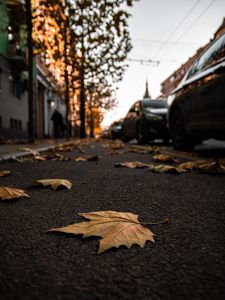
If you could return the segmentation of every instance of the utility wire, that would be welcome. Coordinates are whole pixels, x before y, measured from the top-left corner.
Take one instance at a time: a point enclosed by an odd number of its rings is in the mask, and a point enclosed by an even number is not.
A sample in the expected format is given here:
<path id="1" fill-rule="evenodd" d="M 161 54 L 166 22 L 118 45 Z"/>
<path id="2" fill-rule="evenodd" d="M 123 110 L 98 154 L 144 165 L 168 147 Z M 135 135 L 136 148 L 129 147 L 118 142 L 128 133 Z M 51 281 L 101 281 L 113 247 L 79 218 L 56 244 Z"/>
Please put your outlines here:
<path id="1" fill-rule="evenodd" d="M 191 28 L 205 13 L 216 1 L 217 0 L 212 0 L 209 4 L 202 12 L 189 26 L 176 40 L 175 43 L 178 43 L 179 41 Z"/>
<path id="2" fill-rule="evenodd" d="M 166 40 L 159 48 L 155 53 L 153 56 L 154 59 L 155 57 L 165 46 L 169 41 L 174 34 L 176 33 L 179 28 L 184 22 L 192 12 L 195 8 L 200 2 L 202 0 L 197 0 L 195 3 L 184 17 L 168 37 Z"/>

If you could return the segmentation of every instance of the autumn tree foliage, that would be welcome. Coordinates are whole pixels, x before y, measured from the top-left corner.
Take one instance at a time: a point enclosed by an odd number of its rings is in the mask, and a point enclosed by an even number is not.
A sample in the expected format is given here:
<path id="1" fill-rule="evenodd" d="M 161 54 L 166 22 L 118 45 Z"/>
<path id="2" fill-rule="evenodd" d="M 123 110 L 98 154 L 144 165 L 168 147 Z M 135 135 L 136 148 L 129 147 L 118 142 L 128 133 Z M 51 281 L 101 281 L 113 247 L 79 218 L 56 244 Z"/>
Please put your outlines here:
<path id="1" fill-rule="evenodd" d="M 69 103 L 73 102 L 73 95 L 77 90 L 80 96 L 77 103 L 71 107 L 78 107 L 80 118 L 80 138 L 86 137 L 86 111 L 95 107 L 101 111 L 101 108 L 106 109 L 110 108 L 116 103 L 112 96 L 113 84 L 121 80 L 126 67 L 125 60 L 131 48 L 131 43 L 128 28 L 128 21 L 129 15 L 125 9 L 127 5 L 131 6 L 133 1 L 123 0 L 78 0 L 74 1 L 70 0 L 37 0 L 36 11 L 35 33 L 37 46 L 42 48 L 50 65 L 58 66 L 60 70 L 60 75 L 64 82 L 65 88 L 65 97 L 67 108 L 67 125 L 70 112 L 70 107 Z M 91 106 L 86 104 L 86 98 L 87 90 L 93 102 Z M 92 85 L 92 91 L 87 89 Z"/>

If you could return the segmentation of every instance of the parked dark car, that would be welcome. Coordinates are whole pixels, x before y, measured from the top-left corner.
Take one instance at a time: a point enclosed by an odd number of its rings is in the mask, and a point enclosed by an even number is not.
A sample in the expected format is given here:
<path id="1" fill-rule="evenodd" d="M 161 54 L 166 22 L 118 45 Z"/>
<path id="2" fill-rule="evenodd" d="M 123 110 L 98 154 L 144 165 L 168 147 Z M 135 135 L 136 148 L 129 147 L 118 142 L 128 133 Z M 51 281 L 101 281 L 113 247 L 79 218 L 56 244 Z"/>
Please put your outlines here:
<path id="1" fill-rule="evenodd" d="M 115 139 L 120 139 L 122 136 L 123 121 L 121 120 L 117 121 L 116 121 L 111 124 L 109 128 L 109 134 L 110 138 Z"/>
<path id="2" fill-rule="evenodd" d="M 168 99 L 169 108 L 168 113 L 168 123 L 173 145 L 175 149 L 182 150 L 192 150 L 196 144 L 201 143 L 204 139 L 212 138 L 224 140 L 225 138 L 225 32 L 224 34 L 211 43 L 206 49 L 198 58 L 184 78 L 178 87 Z"/>
<path id="3" fill-rule="evenodd" d="M 132 106 L 124 119 L 123 124 L 123 140 L 126 141 L 136 138 L 140 144 L 149 142 L 157 138 L 162 139 L 168 144 L 169 138 L 169 133 L 166 125 L 167 105 L 167 101 L 160 99 L 155 100 L 149 99 L 144 99 L 136 102 Z"/>

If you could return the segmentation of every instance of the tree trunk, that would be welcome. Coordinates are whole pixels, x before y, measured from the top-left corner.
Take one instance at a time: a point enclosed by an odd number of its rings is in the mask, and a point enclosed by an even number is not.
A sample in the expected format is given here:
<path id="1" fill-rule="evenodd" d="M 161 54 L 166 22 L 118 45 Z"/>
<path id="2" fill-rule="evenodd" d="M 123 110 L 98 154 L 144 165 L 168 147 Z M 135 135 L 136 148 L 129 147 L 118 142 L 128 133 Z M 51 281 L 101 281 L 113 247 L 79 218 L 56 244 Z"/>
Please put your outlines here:
<path id="1" fill-rule="evenodd" d="M 27 37 L 28 57 L 28 134 L 29 142 L 33 142 L 34 140 L 34 110 L 33 83 L 33 51 L 32 30 L 32 13 L 31 2 L 30 0 L 26 0 L 26 17 L 27 33 Z"/>
<path id="2" fill-rule="evenodd" d="M 85 53 L 84 48 L 83 37 L 82 39 L 82 55 L 81 60 L 82 60 L 81 64 L 80 77 L 81 84 L 80 91 L 80 138 L 86 138 L 86 128 L 85 119 L 86 121 L 85 112 L 85 94 L 84 77 L 84 63 L 85 59 L 84 57 Z"/>

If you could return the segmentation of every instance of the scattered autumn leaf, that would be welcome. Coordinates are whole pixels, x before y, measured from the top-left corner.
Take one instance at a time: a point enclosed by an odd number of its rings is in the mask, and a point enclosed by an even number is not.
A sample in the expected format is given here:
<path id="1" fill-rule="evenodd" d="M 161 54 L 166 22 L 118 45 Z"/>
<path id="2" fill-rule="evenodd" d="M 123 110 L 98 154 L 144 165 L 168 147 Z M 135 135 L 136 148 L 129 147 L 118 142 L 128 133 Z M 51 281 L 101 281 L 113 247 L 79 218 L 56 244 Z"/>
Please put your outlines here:
<path id="1" fill-rule="evenodd" d="M 77 162 L 84 161 L 98 161 L 99 160 L 99 156 L 97 155 L 89 155 L 91 156 L 86 156 L 75 158 L 76 163 Z"/>
<path id="2" fill-rule="evenodd" d="M 113 165 L 116 167 L 120 167 L 135 168 L 148 168 L 149 166 L 149 164 L 144 163 L 136 161 L 132 161 L 134 162 L 129 162 L 117 163 Z"/>
<path id="3" fill-rule="evenodd" d="M 158 146 L 152 145 L 154 146 L 146 145 L 148 146 L 140 145 L 131 145 L 130 148 L 131 152 L 132 150 L 136 150 L 136 153 L 139 153 L 145 151 L 148 153 L 157 153 L 161 150 L 160 149 Z"/>
<path id="4" fill-rule="evenodd" d="M 172 166 L 166 165 L 150 165 L 149 168 L 151 171 L 158 173 L 167 173 L 178 174 L 187 172 L 187 171 L 179 167 Z"/>
<path id="5" fill-rule="evenodd" d="M 6 176 L 10 174 L 12 172 L 5 170 L 1 171 L 0 172 L 0 177 Z"/>
<path id="6" fill-rule="evenodd" d="M 10 187 L 2 186 L 0 188 L 0 199 L 3 200 L 7 200 L 23 197 L 28 197 L 30 196 L 26 194 L 24 190 L 14 188 Z"/>
<path id="7" fill-rule="evenodd" d="M 188 161 L 183 163 L 182 163 L 178 165 L 178 167 L 183 169 L 186 170 L 190 170 L 199 169 L 197 168 L 206 162 L 204 161 Z"/>
<path id="8" fill-rule="evenodd" d="M 146 150 L 136 149 L 129 149 L 127 152 L 135 153 L 140 154 L 147 154 L 150 153 Z"/>
<path id="9" fill-rule="evenodd" d="M 162 154 L 158 154 L 153 156 L 153 160 L 157 162 L 177 162 L 176 158 L 175 160 L 174 157 L 170 155 L 164 154 L 160 153 Z"/>
<path id="10" fill-rule="evenodd" d="M 117 150 L 121 149 L 125 147 L 125 144 L 121 142 L 115 142 L 115 143 L 111 145 L 111 149 Z"/>
<path id="11" fill-rule="evenodd" d="M 38 155 L 40 154 L 36 151 L 28 147 L 23 147 L 25 148 L 18 148 L 19 151 L 28 152 L 32 154 L 34 156 Z"/>
<path id="12" fill-rule="evenodd" d="M 38 185 L 42 185 L 43 187 L 50 186 L 54 190 L 58 189 L 60 187 L 67 187 L 65 188 L 70 189 L 72 187 L 72 183 L 68 180 L 64 179 L 44 179 L 40 180 L 37 180 L 33 182 L 34 184 Z"/>
<path id="13" fill-rule="evenodd" d="M 203 173 L 210 173 L 221 174 L 225 174 L 225 166 L 224 166 L 219 163 L 215 161 L 213 162 L 203 164 L 198 167 L 198 170 Z"/>
<path id="14" fill-rule="evenodd" d="M 91 236 L 98 236 L 102 237 L 98 250 L 98 254 L 102 253 L 112 247 L 118 247 L 124 245 L 129 248 L 134 244 L 138 244 L 143 248 L 147 240 L 154 242 L 154 236 L 153 232 L 149 229 L 143 226 L 138 220 L 138 215 L 133 214 L 128 212 L 106 211 L 97 211 L 99 212 L 79 213 L 79 215 L 91 221 L 87 221 L 73 224 L 66 227 L 49 229 L 49 231 L 61 232 L 73 234 L 82 234 L 84 238 Z M 169 220 L 167 219 L 157 224 L 161 224 Z"/>
<path id="15" fill-rule="evenodd" d="M 10 162 L 17 162 L 22 163 L 23 161 L 23 159 L 19 157 L 13 156 L 12 155 L 9 159 Z"/>

